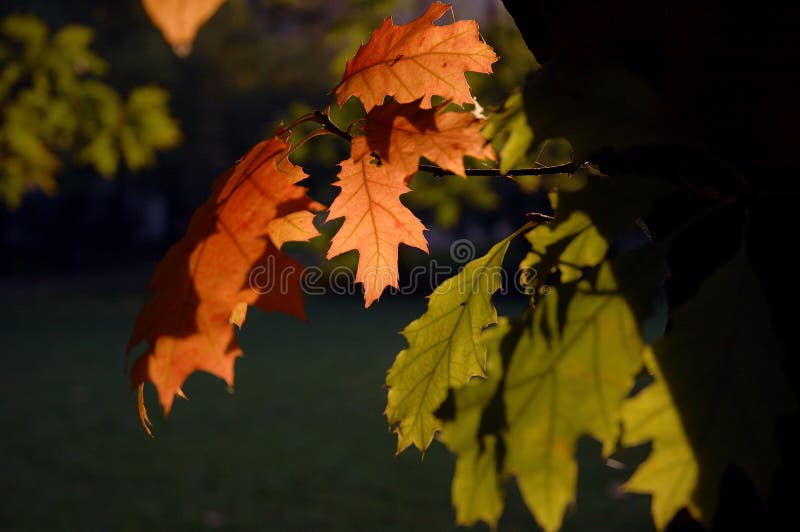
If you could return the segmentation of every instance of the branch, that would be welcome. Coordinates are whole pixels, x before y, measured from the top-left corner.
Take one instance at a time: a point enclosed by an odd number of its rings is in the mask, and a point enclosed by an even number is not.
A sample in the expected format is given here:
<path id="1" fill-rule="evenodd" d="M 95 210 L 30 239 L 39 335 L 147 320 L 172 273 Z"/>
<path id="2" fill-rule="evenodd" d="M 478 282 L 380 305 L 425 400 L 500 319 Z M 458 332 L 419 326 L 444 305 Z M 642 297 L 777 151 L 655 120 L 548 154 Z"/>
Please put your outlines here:
<path id="1" fill-rule="evenodd" d="M 505 173 L 496 168 L 474 168 L 466 169 L 465 174 L 469 176 L 511 177 L 516 176 L 549 175 L 561 173 L 572 173 L 577 169 L 573 161 L 565 164 L 550 166 L 544 166 L 533 168 L 520 168 L 510 169 Z M 352 142 L 352 135 L 336 126 L 324 112 L 318 111 L 314 111 L 313 116 L 313 120 L 321 124 L 325 130 L 349 142 Z M 435 165 L 428 165 L 420 164 L 419 171 L 430 172 L 435 176 L 454 175 L 451 171 L 445 169 Z"/>
<path id="2" fill-rule="evenodd" d="M 466 176 L 492 176 L 501 177 L 541 175 L 548 175 L 562 173 L 572 173 L 577 169 L 573 161 L 565 164 L 550 166 L 545 166 L 534 168 L 518 168 L 510 169 L 504 173 L 498 168 L 487 168 L 483 169 L 469 168 L 465 170 Z M 453 172 L 434 165 L 419 165 L 419 170 L 429 172 L 436 176 L 453 175 Z"/>
<path id="3" fill-rule="evenodd" d="M 314 120 L 321 124 L 323 128 L 333 134 L 342 138 L 348 142 L 352 142 L 352 135 L 336 126 L 325 113 L 318 111 L 314 111 Z"/>

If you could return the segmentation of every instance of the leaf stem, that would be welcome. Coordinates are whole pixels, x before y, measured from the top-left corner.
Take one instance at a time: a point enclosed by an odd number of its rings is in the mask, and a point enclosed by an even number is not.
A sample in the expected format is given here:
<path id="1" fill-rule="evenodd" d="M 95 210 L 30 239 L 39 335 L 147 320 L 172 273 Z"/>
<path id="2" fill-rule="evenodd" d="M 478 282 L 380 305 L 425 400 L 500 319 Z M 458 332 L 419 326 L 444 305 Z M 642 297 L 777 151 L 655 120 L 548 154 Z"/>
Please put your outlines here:
<path id="1" fill-rule="evenodd" d="M 312 121 L 317 122 L 316 116 L 316 112 L 309 112 L 299 117 L 292 122 L 287 126 L 283 126 L 283 130 L 290 131 L 294 128 L 306 122 Z"/>

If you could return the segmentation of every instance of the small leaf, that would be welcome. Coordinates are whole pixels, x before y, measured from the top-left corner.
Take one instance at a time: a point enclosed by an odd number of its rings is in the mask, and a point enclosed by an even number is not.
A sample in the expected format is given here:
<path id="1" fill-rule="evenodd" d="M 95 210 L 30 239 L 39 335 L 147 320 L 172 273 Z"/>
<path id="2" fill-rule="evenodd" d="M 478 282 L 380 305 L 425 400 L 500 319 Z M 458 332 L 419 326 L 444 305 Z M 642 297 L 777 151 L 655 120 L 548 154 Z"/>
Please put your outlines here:
<path id="1" fill-rule="evenodd" d="M 215 13 L 225 0 L 142 0 L 145 10 L 155 26 L 160 29 L 166 41 L 170 44 L 177 55 L 183 57 L 189 54 L 198 29 Z"/>
<path id="2" fill-rule="evenodd" d="M 698 463 L 684 429 L 670 393 L 649 347 L 644 355 L 649 369 L 657 379 L 631 399 L 626 401 L 623 411 L 623 433 L 622 444 L 626 446 L 640 445 L 652 440 L 652 450 L 650 456 L 636 470 L 623 487 L 630 492 L 652 494 L 651 510 L 657 530 L 664 530 L 671 520 L 680 509 L 686 507 L 695 519 L 703 519 L 702 511 L 692 502 L 692 495 L 697 485 L 699 476 Z"/>
<path id="3" fill-rule="evenodd" d="M 522 94 L 518 91 L 514 91 L 504 103 L 500 112 L 491 115 L 483 131 L 484 135 L 496 142 L 496 145 L 501 146 L 499 154 L 501 172 L 505 173 L 523 160 L 534 140 L 534 134 L 527 122 L 527 118 L 524 111 Z"/>
<path id="4" fill-rule="evenodd" d="M 119 152 L 113 136 L 107 133 L 101 133 L 94 138 L 79 154 L 79 160 L 84 163 L 88 163 L 94 166 L 97 171 L 105 177 L 111 177 L 116 173 L 119 163 Z"/>

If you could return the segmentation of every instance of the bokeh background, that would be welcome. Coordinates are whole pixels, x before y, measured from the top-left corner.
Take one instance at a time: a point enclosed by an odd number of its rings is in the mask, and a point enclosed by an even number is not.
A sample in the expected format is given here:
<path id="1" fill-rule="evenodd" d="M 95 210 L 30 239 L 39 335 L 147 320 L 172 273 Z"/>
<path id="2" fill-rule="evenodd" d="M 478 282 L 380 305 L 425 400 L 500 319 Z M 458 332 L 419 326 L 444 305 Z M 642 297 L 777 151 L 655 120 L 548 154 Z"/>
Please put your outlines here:
<path id="1" fill-rule="evenodd" d="M 230 0 L 201 28 L 189 57 L 177 57 L 136 0 L 6 1 L 0 7 L 0 106 L 3 112 L 0 139 L 0 331 L 4 367 L 0 375 L 0 447 L 4 459 L 0 479 L 0 530 L 447 530 L 455 527 L 448 493 L 454 460 L 441 445 L 434 444 L 422 460 L 416 450 L 394 457 L 395 441 L 383 418 L 385 372 L 404 343 L 397 332 L 424 310 L 426 286 L 413 296 L 388 296 L 365 312 L 359 296 L 308 297 L 309 325 L 285 316 L 252 313 L 239 339 L 247 355 L 238 362 L 235 394 L 209 375 L 193 375 L 184 387 L 190 401 L 178 403 L 167 421 L 152 407 L 156 438 L 149 439 L 140 426 L 125 370 L 124 350 L 136 313 L 144 301 L 148 276 L 169 245 L 181 237 L 191 214 L 207 195 L 211 180 L 275 128 L 312 109 L 325 109 L 347 59 L 387 15 L 405 23 L 423 11 L 428 1 L 378 0 Z M 405 198 L 428 227 L 433 257 L 447 263 L 450 241 L 468 237 L 480 253 L 519 225 L 524 212 L 541 209 L 544 199 L 501 179 L 418 178 Z M 566 517 L 565 530 L 652 528 L 646 497 L 622 494 L 618 486 L 641 457 L 632 452 L 627 463 L 602 464 L 597 446 L 587 440 L 580 446 L 581 468 L 577 509 Z M 483 35 L 502 57 L 494 77 L 470 77 L 475 94 L 484 107 L 498 106 L 536 63 L 499 0 L 454 0 L 453 11 L 457 19 L 477 18 Z M 336 191 L 330 185 L 345 148 L 338 139 L 323 139 L 296 153 L 295 158 L 313 177 L 312 195 L 328 202 Z M 529 530 L 536 525 L 510 484 L 509 506 L 500 529 Z M 354 261 L 352 253 L 333 263 L 324 260 L 326 239 L 292 249 L 303 262 L 325 268 Z M 404 248 L 401 275 L 430 257 Z M 511 295 L 498 304 L 513 310 L 523 302 Z M 61 29 L 77 24 L 85 29 L 57 38 Z M 511 250 L 509 264 L 519 260 L 522 249 Z"/>

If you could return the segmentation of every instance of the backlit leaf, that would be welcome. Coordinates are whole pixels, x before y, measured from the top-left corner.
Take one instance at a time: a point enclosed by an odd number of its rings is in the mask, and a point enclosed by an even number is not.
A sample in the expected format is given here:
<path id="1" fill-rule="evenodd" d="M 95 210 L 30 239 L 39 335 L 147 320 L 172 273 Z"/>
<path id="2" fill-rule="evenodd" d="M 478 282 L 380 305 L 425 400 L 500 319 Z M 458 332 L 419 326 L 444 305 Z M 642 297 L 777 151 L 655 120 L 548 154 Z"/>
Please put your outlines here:
<path id="1" fill-rule="evenodd" d="M 573 211 L 566 220 L 549 225 L 541 224 L 525 235 L 532 245 L 532 250 L 521 263 L 520 268 L 536 268 L 548 254 L 557 253 L 555 259 L 561 272 L 561 282 L 569 282 L 579 279 L 582 273 L 582 268 L 596 265 L 602 261 L 607 251 L 608 244 L 585 213 L 578 211 Z"/>
<path id="2" fill-rule="evenodd" d="M 640 445 L 652 440 L 652 451 L 647 460 L 639 466 L 624 487 L 627 491 L 652 494 L 651 510 L 655 527 L 662 531 L 679 510 L 686 507 L 695 519 L 703 519 L 702 511 L 692 502 L 692 495 L 698 483 L 698 463 L 675 407 L 673 399 L 652 355 L 652 351 L 648 347 L 645 357 L 648 367 L 657 379 L 634 397 L 626 401 L 623 410 L 623 445 L 629 446 Z"/>
<path id="3" fill-rule="evenodd" d="M 487 523 L 496 523 L 502 514 L 504 503 L 504 477 L 501 460 L 498 450 L 502 436 L 487 430 L 481 430 L 485 409 L 498 389 L 503 373 L 503 364 L 500 354 L 500 342 L 506 338 L 511 326 L 507 318 L 500 318 L 496 327 L 490 328 L 482 334 L 480 341 L 487 349 L 487 363 L 486 380 L 476 379 L 454 394 L 455 418 L 442 423 L 441 439 L 457 457 L 452 484 L 452 502 L 456 512 L 456 520 L 458 524 L 469 526 L 481 520 Z"/>
<path id="4" fill-rule="evenodd" d="M 492 73 L 491 65 L 498 59 L 493 50 L 480 39 L 477 23 L 473 21 L 460 21 L 441 26 L 432 24 L 449 10 L 449 5 L 434 1 L 423 15 L 407 24 L 398 26 L 389 18 L 374 32 L 367 44 L 361 46 L 353 59 L 347 62 L 345 74 L 335 90 L 340 105 L 353 96 L 359 97 L 367 111 L 383 103 L 386 96 L 393 96 L 397 102 L 406 103 L 421 99 L 421 107 L 431 108 L 431 96 L 438 95 L 459 105 L 474 102 L 464 75 L 466 71 Z"/>
<path id="5" fill-rule="evenodd" d="M 386 382 L 389 387 L 386 415 L 390 424 L 397 424 L 398 453 L 412 444 L 424 452 L 441 424 L 433 414 L 447 396 L 448 388 L 462 388 L 472 377 L 486 375 L 486 347 L 479 342 L 480 332 L 487 326 L 496 322 L 498 316 L 490 298 L 501 286 L 503 277 L 502 262 L 510 242 L 519 233 L 514 233 L 491 248 L 487 254 L 468 263 L 458 274 L 439 285 L 431 295 L 425 314 L 408 325 L 403 332 L 410 346 L 399 353 L 387 376 Z"/>
<path id="6" fill-rule="evenodd" d="M 226 0 L 142 0 L 145 10 L 155 26 L 161 31 L 165 39 L 173 48 L 176 54 L 180 56 L 185 56 L 189 54 L 198 29 L 209 19 Z"/>
<path id="7" fill-rule="evenodd" d="M 585 281 L 579 282 L 571 296 L 567 287 L 552 291 L 540 300 L 530 324 L 526 324 L 512 353 L 506 375 L 504 398 L 508 428 L 506 435 L 507 453 L 505 469 L 516 477 L 524 500 L 544 530 L 555 530 L 560 527 L 565 508 L 574 501 L 577 475 L 577 463 L 574 456 L 577 439 L 587 433 L 602 442 L 605 455 L 612 450 L 619 434 L 620 405 L 633 384 L 633 377 L 641 368 L 641 352 L 643 345 L 635 318 L 624 297 L 620 294 L 610 266 L 605 264 L 600 270 L 595 288 Z"/>
<path id="8" fill-rule="evenodd" d="M 327 254 L 328 259 L 352 250 L 358 250 L 359 257 L 356 281 L 362 283 L 364 288 L 365 306 L 369 306 L 380 297 L 383 290 L 388 286 L 398 287 L 398 249 L 400 242 L 428 252 L 427 242 L 423 234 L 425 227 L 400 201 L 400 196 L 409 191 L 403 173 L 399 174 L 388 166 L 375 164 L 368 156 L 357 162 L 349 159 L 342 162 L 338 181 L 333 184 L 342 190 L 330 206 L 328 219 L 345 218 L 344 223 L 333 238 Z"/>
<path id="9" fill-rule="evenodd" d="M 416 172 L 421 156 L 458 175 L 465 176 L 463 156 L 471 156 L 478 159 L 494 159 L 494 151 L 481 134 L 481 127 L 485 121 L 475 119 L 471 113 L 461 112 L 442 112 L 442 105 L 432 109 L 422 109 L 419 100 L 404 104 L 399 104 L 393 101 L 372 108 L 365 118 L 365 136 L 354 137 L 352 152 L 355 161 L 373 152 L 377 153 L 383 164 L 398 168 L 398 172 L 408 176 Z"/>
<path id="10" fill-rule="evenodd" d="M 506 172 L 523 160 L 534 140 L 534 134 L 527 122 L 527 118 L 524 111 L 522 94 L 516 90 L 508 98 L 499 112 L 491 115 L 483 133 L 490 139 L 495 140 L 502 146 L 499 152 L 500 167 L 501 172 Z"/>
<path id="11" fill-rule="evenodd" d="M 453 500 L 460 524 L 470 524 L 479 519 L 495 526 L 501 511 L 504 479 L 515 476 L 525 503 L 544 530 L 557 530 L 561 525 L 565 509 L 574 502 L 577 478 L 576 443 L 582 435 L 591 435 L 603 444 L 603 455 L 611 454 L 619 437 L 622 404 L 642 366 L 641 354 L 644 344 L 640 332 L 642 321 L 654 311 L 652 300 L 663 277 L 663 264 L 657 255 L 648 250 L 601 264 L 590 278 L 553 288 L 518 320 L 501 319 L 498 326 L 485 332 L 481 339 L 488 348 L 489 371 L 486 381 L 477 379 L 453 393 L 454 414 L 448 415 L 444 407 L 436 414 L 444 419 L 441 439 L 458 455 L 453 487 Z M 633 269 L 636 283 L 622 286 L 615 276 L 618 271 L 626 275 Z M 494 462 L 496 471 L 487 473 L 486 467 Z M 479 474 L 488 480 L 483 484 L 476 478 Z"/>
<path id="12" fill-rule="evenodd" d="M 207 371 L 223 379 L 232 387 L 234 360 L 242 353 L 234 336 L 233 322 L 240 326 L 244 321 L 246 305 L 254 305 L 266 311 L 279 311 L 305 318 L 299 283 L 302 266 L 277 248 L 287 237 L 282 230 L 273 235 L 274 221 L 320 206 L 306 196 L 304 188 L 293 184 L 307 176 L 286 158 L 290 145 L 276 136 L 255 146 L 232 169 L 218 177 L 213 186 L 211 196 L 195 213 L 183 238 L 170 249 L 156 270 L 149 284 L 154 296 L 139 313 L 129 344 L 129 350 L 144 340 L 148 348 L 135 362 L 130 373 L 133 387 L 147 381 L 154 383 L 165 412 L 169 412 L 174 398 L 187 376 L 197 370 Z"/>

